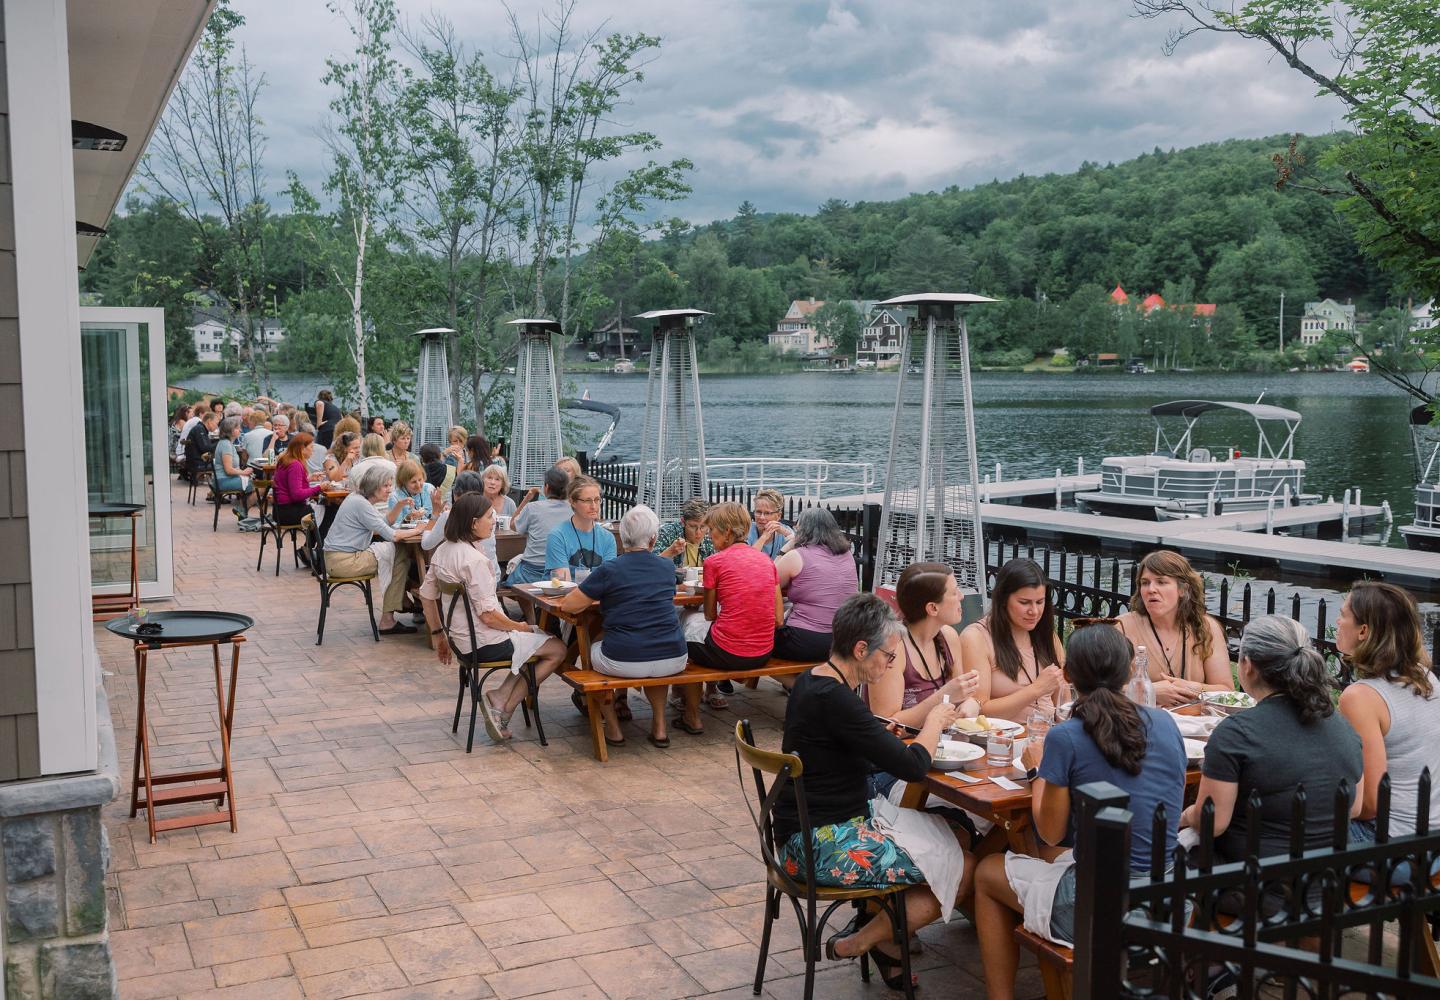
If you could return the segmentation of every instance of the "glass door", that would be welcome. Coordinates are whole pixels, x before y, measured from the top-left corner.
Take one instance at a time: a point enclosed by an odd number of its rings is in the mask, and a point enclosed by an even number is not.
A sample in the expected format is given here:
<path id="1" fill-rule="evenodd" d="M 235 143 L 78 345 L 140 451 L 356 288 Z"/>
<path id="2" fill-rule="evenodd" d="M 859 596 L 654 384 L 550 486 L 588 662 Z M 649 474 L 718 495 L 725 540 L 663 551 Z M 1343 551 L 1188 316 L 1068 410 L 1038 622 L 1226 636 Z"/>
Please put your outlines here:
<path id="1" fill-rule="evenodd" d="M 92 503 L 133 503 L 145 506 L 135 526 L 140 593 L 145 600 L 173 595 L 167 393 L 165 378 L 163 311 L 153 308 L 80 308 L 83 408 L 88 499 Z M 130 579 L 131 519 L 114 517 L 89 520 L 92 588 L 96 593 L 126 592 Z"/>

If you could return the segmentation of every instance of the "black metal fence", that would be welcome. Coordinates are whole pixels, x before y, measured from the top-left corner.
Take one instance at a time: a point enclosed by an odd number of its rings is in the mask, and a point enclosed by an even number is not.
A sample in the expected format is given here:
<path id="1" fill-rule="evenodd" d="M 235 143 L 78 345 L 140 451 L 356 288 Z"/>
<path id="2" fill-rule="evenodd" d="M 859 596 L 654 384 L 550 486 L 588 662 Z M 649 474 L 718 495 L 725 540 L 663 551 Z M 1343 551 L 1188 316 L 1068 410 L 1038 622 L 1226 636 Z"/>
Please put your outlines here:
<path id="1" fill-rule="evenodd" d="M 1348 843 L 1350 790 L 1342 784 L 1335 792 L 1328 836 L 1306 838 L 1305 788 L 1294 792 L 1288 853 L 1260 858 L 1261 799 L 1257 791 L 1245 804 L 1247 840 L 1243 860 L 1216 863 L 1213 801 L 1201 811 L 1200 843 L 1189 852 L 1178 847 L 1167 856 L 1163 805 L 1152 818 L 1152 851 L 1148 875 L 1132 874 L 1130 837 L 1133 818 L 1126 794 L 1104 781 L 1076 789 L 1078 809 L 1074 986 L 1075 1000 L 1153 997 L 1202 997 L 1210 995 L 1218 977 L 1232 977 L 1236 996 L 1337 997 L 1344 995 L 1435 997 L 1440 993 L 1429 921 L 1440 918 L 1440 830 L 1428 829 L 1430 782 L 1427 770 L 1419 781 L 1416 831 L 1390 831 L 1390 778 L 1382 777 L 1374 843 Z M 1398 923 L 1398 945 L 1392 966 L 1385 963 L 1385 923 Z M 1356 951 L 1363 945 L 1364 958 L 1343 957 L 1342 938 Z"/>
<path id="2" fill-rule="evenodd" d="M 1049 582 L 1060 631 L 1077 618 L 1115 617 L 1127 610 L 1133 593 L 1136 561 L 991 539 L 987 543 L 987 589 L 992 588 L 997 570 L 1010 559 L 1025 557 L 1038 562 Z M 1342 684 L 1349 683 L 1349 670 L 1335 646 L 1331 632 L 1336 609 L 1323 597 L 1309 610 L 1299 593 L 1281 594 L 1276 588 L 1221 580 L 1208 610 L 1225 629 L 1233 661 L 1244 626 L 1256 615 L 1285 614 L 1304 625 Z M 828 509 L 853 543 L 861 588 L 873 590 L 878 553 L 880 505 L 836 507 L 826 502 L 791 496 L 786 498 L 782 518 L 791 523 L 806 507 L 819 506 Z M 617 519 L 638 502 L 638 475 L 636 466 L 617 462 L 587 462 L 582 453 L 581 465 L 602 487 L 602 518 Z M 756 490 L 711 481 L 707 498 L 711 503 L 734 501 L 751 508 Z M 1430 634 L 1432 664 L 1440 675 L 1440 626 L 1438 622 Z"/>

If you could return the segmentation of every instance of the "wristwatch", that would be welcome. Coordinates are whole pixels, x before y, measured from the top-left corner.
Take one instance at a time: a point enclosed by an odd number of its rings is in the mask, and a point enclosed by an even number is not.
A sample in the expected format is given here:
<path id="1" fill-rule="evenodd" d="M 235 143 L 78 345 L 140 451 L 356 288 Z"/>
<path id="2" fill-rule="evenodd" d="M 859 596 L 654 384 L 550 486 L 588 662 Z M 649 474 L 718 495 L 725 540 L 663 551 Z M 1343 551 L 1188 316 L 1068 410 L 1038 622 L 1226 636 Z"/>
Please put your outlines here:
<path id="1" fill-rule="evenodd" d="M 1028 781 L 1032 781 L 1036 779 L 1038 775 L 1038 767 L 1031 767 L 1025 770 L 1025 779 Z"/>

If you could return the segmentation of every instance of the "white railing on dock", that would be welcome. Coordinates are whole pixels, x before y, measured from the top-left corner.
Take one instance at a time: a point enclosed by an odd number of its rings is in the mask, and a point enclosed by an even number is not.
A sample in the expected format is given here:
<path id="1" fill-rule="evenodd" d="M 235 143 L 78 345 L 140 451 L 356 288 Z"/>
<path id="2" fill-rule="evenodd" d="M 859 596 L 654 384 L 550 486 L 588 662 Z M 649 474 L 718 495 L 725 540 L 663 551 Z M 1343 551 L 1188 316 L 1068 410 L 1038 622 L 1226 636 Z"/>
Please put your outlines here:
<path id="1" fill-rule="evenodd" d="M 768 457 L 706 457 L 706 473 L 710 483 L 718 482 L 749 490 L 765 488 L 775 489 L 784 494 L 816 499 L 848 493 L 866 494 L 873 491 L 876 483 L 874 464 L 866 462 L 835 462 L 819 459 L 799 459 Z"/>

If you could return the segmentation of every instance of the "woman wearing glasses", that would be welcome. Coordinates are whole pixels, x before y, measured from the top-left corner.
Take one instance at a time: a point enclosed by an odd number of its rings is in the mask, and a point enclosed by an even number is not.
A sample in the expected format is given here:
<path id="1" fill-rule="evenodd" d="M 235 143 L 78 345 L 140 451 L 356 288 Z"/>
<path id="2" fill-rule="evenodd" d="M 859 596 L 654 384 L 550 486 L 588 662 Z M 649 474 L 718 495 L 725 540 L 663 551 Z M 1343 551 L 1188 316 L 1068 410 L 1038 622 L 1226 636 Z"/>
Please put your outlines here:
<path id="1" fill-rule="evenodd" d="M 610 530 L 599 522 L 600 502 L 600 487 L 594 479 L 581 475 L 570 479 L 566 495 L 574 514 L 554 528 L 547 539 L 545 564 L 547 573 L 552 577 L 580 582 L 602 563 L 616 557 L 616 541 Z"/>
<path id="2" fill-rule="evenodd" d="M 791 784 L 783 786 L 773 816 L 779 863 L 792 878 L 840 887 L 913 886 L 903 897 L 911 933 L 942 916 L 947 920 L 956 901 L 970 894 L 973 868 L 963 833 L 952 830 L 939 816 L 893 806 L 887 799 L 870 799 L 866 776 L 875 768 L 908 781 L 924 780 L 943 730 L 962 714 L 959 703 L 938 700 L 915 722 L 920 732 L 908 746 L 889 731 L 857 694 L 861 685 L 873 685 L 897 668 L 902 633 L 900 624 L 882 599 L 862 592 L 847 599 L 834 614 L 831 652 L 827 662 L 797 676 L 786 710 L 782 749 L 803 759 L 809 830 L 802 830 Z M 903 988 L 901 960 L 889 916 L 881 912 L 852 932 L 847 928 L 828 938 L 824 954 L 831 960 L 868 955 L 890 988 Z"/>
<path id="3" fill-rule="evenodd" d="M 755 495 L 752 506 L 753 520 L 746 537 L 747 544 L 763 553 L 773 561 L 782 555 L 794 534 L 794 530 L 780 519 L 784 501 L 780 493 L 775 489 L 760 489 Z"/>

